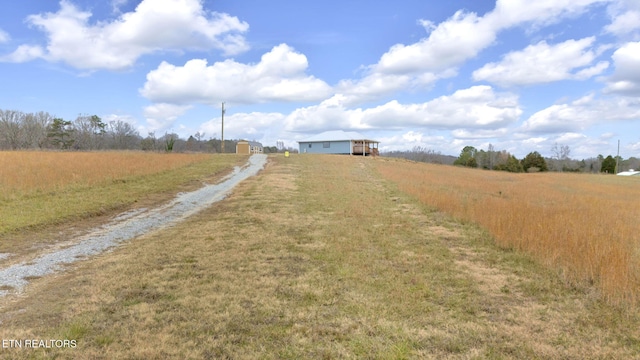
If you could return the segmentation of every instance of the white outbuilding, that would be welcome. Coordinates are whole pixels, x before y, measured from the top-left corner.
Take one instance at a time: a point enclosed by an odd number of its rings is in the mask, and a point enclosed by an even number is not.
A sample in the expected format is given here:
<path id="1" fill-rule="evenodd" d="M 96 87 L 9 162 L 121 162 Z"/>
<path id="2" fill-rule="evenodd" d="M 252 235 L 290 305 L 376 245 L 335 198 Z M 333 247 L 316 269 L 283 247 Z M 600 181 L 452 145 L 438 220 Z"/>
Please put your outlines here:
<path id="1" fill-rule="evenodd" d="M 640 176 L 640 171 L 636 171 L 633 169 L 629 169 L 628 171 L 624 171 L 616 174 L 619 176 Z"/>

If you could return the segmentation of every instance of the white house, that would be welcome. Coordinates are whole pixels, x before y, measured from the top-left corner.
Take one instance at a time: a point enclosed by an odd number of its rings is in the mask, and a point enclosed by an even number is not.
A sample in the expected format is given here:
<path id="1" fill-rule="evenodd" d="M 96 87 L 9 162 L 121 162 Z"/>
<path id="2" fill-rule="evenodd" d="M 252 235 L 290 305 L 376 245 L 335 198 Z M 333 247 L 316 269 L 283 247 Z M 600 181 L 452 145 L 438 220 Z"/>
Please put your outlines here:
<path id="1" fill-rule="evenodd" d="M 337 131 L 329 131 L 318 134 L 303 140 L 298 141 L 300 154 L 308 153 L 331 154 L 340 154 L 361 155 L 365 156 L 374 155 L 378 155 L 379 141 L 368 139 L 362 134 L 355 132 L 347 132 L 339 130 Z"/>

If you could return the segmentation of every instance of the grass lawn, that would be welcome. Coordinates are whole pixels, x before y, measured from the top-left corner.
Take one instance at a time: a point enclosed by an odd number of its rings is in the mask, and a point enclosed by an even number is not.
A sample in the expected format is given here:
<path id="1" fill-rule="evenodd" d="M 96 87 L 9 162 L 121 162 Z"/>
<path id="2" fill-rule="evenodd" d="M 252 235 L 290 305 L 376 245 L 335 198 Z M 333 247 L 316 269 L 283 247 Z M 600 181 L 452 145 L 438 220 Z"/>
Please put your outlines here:
<path id="1" fill-rule="evenodd" d="M 564 358 L 640 358 L 640 333 L 637 313 L 610 307 L 585 288 L 571 288 L 558 275 L 518 252 L 500 250 L 486 232 L 468 222 L 461 223 L 427 207 L 378 175 L 372 159 L 360 157 L 296 155 L 289 158 L 273 155 L 263 173 L 242 183 L 232 196 L 176 226 L 141 237 L 111 252 L 71 266 L 65 273 L 32 282 L 25 296 L 0 299 L 0 339 L 74 339 L 78 347 L 71 349 L 0 349 L 0 358 L 150 359 L 361 358 L 399 359 L 410 358 Z"/>

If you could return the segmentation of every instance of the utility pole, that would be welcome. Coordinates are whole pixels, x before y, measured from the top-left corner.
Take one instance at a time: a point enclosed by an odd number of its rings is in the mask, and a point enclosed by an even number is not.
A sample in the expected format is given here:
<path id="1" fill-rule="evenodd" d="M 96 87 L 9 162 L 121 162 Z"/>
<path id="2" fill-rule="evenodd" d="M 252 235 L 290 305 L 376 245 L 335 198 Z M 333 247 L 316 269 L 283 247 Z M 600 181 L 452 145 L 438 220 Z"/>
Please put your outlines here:
<path id="1" fill-rule="evenodd" d="M 221 153 L 223 153 L 223 155 L 225 151 L 224 140 L 224 116 L 225 112 L 224 105 L 226 103 L 222 102 L 222 111 L 221 109 L 222 120 L 221 124 L 222 128 L 221 133 Z"/>

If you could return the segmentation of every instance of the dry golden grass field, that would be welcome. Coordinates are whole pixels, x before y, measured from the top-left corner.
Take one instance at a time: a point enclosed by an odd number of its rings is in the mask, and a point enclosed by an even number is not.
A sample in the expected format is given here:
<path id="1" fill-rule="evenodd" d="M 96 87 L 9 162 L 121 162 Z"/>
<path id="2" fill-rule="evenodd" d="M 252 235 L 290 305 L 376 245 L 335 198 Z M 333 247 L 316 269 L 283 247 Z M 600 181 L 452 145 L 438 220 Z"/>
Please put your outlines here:
<path id="1" fill-rule="evenodd" d="M 625 359 L 640 358 L 640 316 L 636 308 L 609 305 L 599 294 L 600 286 L 572 286 L 558 271 L 498 240 L 470 220 L 457 220 L 418 199 L 401 179 L 385 180 L 393 171 L 421 174 L 430 167 L 403 161 L 342 156 L 295 155 L 289 158 L 271 155 L 264 171 L 240 184 L 232 196 L 175 226 L 140 237 L 108 253 L 70 265 L 64 273 L 34 280 L 22 295 L 0 298 L 0 339 L 68 339 L 77 341 L 77 348 L 53 349 L 0 348 L 0 359 L 295 359 L 308 358 L 433 359 Z M 516 200 L 515 189 L 505 185 L 523 180 L 498 172 L 494 180 L 506 184 L 495 194 L 477 194 Z M 591 186 L 606 192 L 617 180 L 599 179 Z M 466 177 L 495 175 L 478 170 L 458 173 Z M 465 190 L 467 204 L 474 202 L 472 187 Z M 421 190 L 431 180 L 417 180 Z M 542 177 L 539 181 L 554 184 L 551 178 Z M 449 170 L 454 174 L 463 169 L 445 167 Z M 449 187 L 461 180 L 448 179 Z"/>
<path id="2" fill-rule="evenodd" d="M 246 162 L 246 157 L 233 155 L 217 156 L 202 154 L 166 154 L 135 152 L 43 152 L 13 151 L 0 153 L 0 235 L 25 229 L 93 216 L 123 208 L 143 199 L 148 195 L 162 193 L 190 181 L 197 181 L 218 172 L 229 171 L 232 166 Z"/>
<path id="3" fill-rule="evenodd" d="M 638 306 L 640 302 L 640 179 L 605 175 L 543 173 L 539 174 L 511 174 L 428 164 L 407 163 L 401 166 L 395 161 L 378 162 L 378 169 L 385 178 L 397 183 L 400 189 L 414 196 L 423 202 L 459 219 L 476 223 L 489 231 L 500 246 L 525 251 L 544 264 L 561 272 L 563 279 L 573 286 L 596 286 L 599 293 L 610 303 L 625 306 Z"/>

